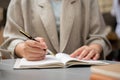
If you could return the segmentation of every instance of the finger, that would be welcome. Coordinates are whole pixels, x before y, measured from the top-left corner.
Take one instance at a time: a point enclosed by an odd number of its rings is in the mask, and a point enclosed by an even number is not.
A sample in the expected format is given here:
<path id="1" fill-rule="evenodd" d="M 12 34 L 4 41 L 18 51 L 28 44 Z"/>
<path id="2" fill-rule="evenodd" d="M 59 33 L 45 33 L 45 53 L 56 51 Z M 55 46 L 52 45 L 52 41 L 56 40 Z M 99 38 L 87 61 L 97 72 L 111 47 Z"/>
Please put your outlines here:
<path id="1" fill-rule="evenodd" d="M 79 60 L 83 59 L 89 52 L 89 49 L 84 49 L 78 57 Z"/>
<path id="2" fill-rule="evenodd" d="M 98 52 L 93 58 L 93 60 L 96 60 L 100 58 L 100 54 Z"/>
<path id="3" fill-rule="evenodd" d="M 46 51 L 42 50 L 44 49 L 34 48 L 29 48 L 29 50 L 27 50 L 27 52 L 35 54 L 39 54 L 44 55 L 46 54 Z"/>
<path id="4" fill-rule="evenodd" d="M 45 55 L 36 54 L 30 53 L 30 54 L 25 56 L 25 58 L 30 60 L 31 59 L 40 59 L 43 58 L 41 59 L 45 58 Z"/>
<path id="5" fill-rule="evenodd" d="M 47 49 L 47 46 L 44 38 L 39 37 L 35 38 L 35 39 L 40 42 L 41 46 L 43 49 Z"/>
<path id="6" fill-rule="evenodd" d="M 70 56 L 72 57 L 76 57 L 81 54 L 81 53 L 84 49 L 84 47 L 82 47 L 78 49 L 73 52 Z"/>
<path id="7" fill-rule="evenodd" d="M 39 42 L 45 42 L 45 39 L 41 37 L 36 37 L 35 40 L 37 40 Z"/>
<path id="8" fill-rule="evenodd" d="M 84 59 L 87 60 L 89 60 L 93 58 L 93 56 L 97 53 L 93 50 L 92 49 Z"/>
<path id="9" fill-rule="evenodd" d="M 27 40 L 25 43 L 26 45 L 32 47 L 36 47 L 40 48 L 41 44 L 39 42 L 32 40 Z"/>
<path id="10" fill-rule="evenodd" d="M 41 58 L 45 57 L 45 55 L 44 55 L 32 56 L 30 54 L 29 58 L 38 58 L 36 59 Z"/>
<path id="11" fill-rule="evenodd" d="M 41 52 L 37 53 L 28 52 L 27 54 L 26 52 L 26 56 L 31 57 L 38 57 L 45 56 L 47 54 L 45 53 L 39 53 Z"/>
<path id="12" fill-rule="evenodd" d="M 34 57 L 36 58 L 32 57 L 26 58 L 27 60 L 32 61 L 38 61 L 46 59 L 45 58 L 45 56 L 41 57 Z"/>
<path id="13" fill-rule="evenodd" d="M 26 43 L 26 45 L 34 48 L 46 49 L 48 47 L 44 47 L 42 46 L 44 45 L 39 42 L 32 40 L 28 40 L 24 43 Z"/>

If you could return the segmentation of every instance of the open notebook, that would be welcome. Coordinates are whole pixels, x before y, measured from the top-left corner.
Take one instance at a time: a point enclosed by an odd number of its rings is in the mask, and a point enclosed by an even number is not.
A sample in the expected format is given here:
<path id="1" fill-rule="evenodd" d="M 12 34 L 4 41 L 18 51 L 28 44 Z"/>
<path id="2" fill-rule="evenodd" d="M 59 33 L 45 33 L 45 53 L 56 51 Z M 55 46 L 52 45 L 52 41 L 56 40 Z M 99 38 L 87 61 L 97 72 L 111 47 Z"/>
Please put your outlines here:
<path id="1" fill-rule="evenodd" d="M 28 61 L 24 58 L 20 59 L 17 59 L 15 63 L 14 68 L 18 69 L 21 68 L 52 68 L 65 67 L 69 67 L 75 65 L 100 65 L 109 64 L 107 63 L 102 61 L 94 60 L 79 60 L 75 58 L 71 58 L 68 54 L 63 53 L 59 53 L 54 56 L 52 55 L 46 55 L 46 58 L 44 60 L 38 61 Z"/>

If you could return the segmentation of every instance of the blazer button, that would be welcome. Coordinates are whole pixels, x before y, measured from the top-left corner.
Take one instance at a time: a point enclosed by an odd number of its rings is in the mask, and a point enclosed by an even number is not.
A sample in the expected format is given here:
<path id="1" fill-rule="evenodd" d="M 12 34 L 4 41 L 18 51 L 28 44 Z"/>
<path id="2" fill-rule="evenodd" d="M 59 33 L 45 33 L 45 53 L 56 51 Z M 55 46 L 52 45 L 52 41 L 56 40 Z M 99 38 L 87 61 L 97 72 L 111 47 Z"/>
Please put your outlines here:
<path id="1" fill-rule="evenodd" d="M 42 5 L 39 5 L 39 7 L 44 8 Z"/>
<path id="2" fill-rule="evenodd" d="M 71 4 L 73 4 L 77 1 L 72 1 Z"/>

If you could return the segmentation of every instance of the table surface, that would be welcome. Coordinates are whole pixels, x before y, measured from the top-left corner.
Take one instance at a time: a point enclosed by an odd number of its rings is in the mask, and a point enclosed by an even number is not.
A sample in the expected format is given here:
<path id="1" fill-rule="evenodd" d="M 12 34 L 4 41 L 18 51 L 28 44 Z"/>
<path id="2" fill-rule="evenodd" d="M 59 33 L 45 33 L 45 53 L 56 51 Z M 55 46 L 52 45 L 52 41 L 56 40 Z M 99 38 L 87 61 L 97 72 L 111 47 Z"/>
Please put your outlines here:
<path id="1" fill-rule="evenodd" d="M 9 59 L 7 60 L 2 60 L 2 62 L 0 62 L 0 80 L 89 80 L 90 78 L 91 71 L 90 70 L 90 66 L 80 66 L 78 67 L 64 68 L 48 69 L 31 69 L 15 70 L 13 68 L 13 64 L 14 66 L 15 60 L 13 59 Z"/>
<path id="2" fill-rule="evenodd" d="M 13 67 L 15 60 L 3 60 L 0 64 L 0 80 L 89 80 L 90 74 L 91 74 L 90 69 L 88 66 L 76 67 L 68 68 L 64 68 L 48 69 L 35 69 L 19 70 L 14 70 Z"/>

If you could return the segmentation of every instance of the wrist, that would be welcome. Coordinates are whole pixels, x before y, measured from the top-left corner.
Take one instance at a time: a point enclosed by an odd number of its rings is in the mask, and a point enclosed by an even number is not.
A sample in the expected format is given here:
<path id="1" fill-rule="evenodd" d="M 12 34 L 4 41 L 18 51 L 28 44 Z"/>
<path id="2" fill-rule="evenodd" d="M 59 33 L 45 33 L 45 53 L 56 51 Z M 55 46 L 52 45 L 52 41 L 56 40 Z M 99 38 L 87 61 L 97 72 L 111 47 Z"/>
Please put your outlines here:
<path id="1" fill-rule="evenodd" d="M 23 42 L 18 44 L 17 44 L 15 48 L 15 52 L 16 56 L 21 57 L 23 57 L 23 51 L 24 43 Z"/>

